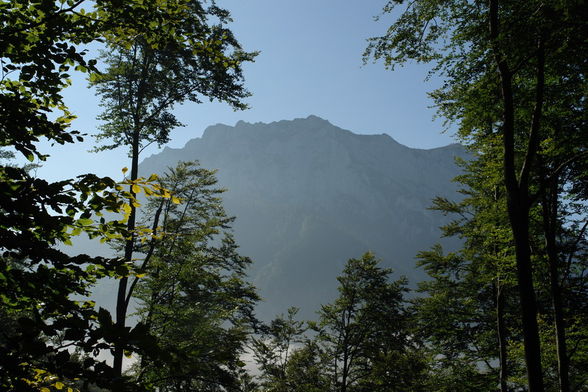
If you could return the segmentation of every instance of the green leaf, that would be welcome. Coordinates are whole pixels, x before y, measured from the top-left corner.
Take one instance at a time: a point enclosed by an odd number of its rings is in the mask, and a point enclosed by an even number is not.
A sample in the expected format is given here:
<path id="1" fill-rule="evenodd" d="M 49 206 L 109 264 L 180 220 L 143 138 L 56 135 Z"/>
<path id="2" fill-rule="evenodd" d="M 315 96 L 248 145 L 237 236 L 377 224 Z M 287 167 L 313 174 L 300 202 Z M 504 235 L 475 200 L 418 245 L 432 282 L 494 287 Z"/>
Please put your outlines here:
<path id="1" fill-rule="evenodd" d="M 78 219 L 78 223 L 84 226 L 88 226 L 93 224 L 95 222 L 91 219 L 87 218 L 81 218 L 83 219 Z"/>

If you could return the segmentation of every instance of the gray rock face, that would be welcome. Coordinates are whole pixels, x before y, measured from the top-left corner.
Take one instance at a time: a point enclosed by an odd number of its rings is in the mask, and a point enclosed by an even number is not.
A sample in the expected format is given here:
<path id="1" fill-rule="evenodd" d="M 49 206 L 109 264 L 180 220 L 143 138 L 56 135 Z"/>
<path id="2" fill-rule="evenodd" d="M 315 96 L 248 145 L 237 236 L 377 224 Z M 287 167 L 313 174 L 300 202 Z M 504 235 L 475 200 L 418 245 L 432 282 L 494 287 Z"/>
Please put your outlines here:
<path id="1" fill-rule="evenodd" d="M 204 168 L 216 169 L 220 185 L 228 189 L 224 196 L 224 203 L 228 213 L 237 217 L 234 230 L 242 254 L 251 257 L 255 263 L 249 274 L 264 300 L 258 310 L 260 317 L 268 319 L 292 306 L 302 307 L 302 316 L 311 317 L 320 304 L 329 302 L 336 294 L 336 278 L 347 259 L 357 257 L 369 250 L 375 252 L 385 266 L 393 268 L 398 275 L 407 275 L 413 284 L 424 277 L 422 273 L 415 268 L 414 255 L 439 241 L 438 226 L 444 222 L 442 215 L 427 209 L 436 195 L 457 198 L 456 185 L 450 181 L 459 173 L 453 158 L 466 155 L 463 148 L 457 144 L 431 150 L 412 149 L 399 144 L 387 135 L 356 135 L 315 116 L 304 119 L 254 124 L 239 122 L 233 127 L 220 124 L 208 127 L 201 138 L 191 140 L 181 149 L 165 148 L 161 153 L 145 159 L 140 166 L 140 174 L 161 173 L 179 161 L 198 160 Z"/>

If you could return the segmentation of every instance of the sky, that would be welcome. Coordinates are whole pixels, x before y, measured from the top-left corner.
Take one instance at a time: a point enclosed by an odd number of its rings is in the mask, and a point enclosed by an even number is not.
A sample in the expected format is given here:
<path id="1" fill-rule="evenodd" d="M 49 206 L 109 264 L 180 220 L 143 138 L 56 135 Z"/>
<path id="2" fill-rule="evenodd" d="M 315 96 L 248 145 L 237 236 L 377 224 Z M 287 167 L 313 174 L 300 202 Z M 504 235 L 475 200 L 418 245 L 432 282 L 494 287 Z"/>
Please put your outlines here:
<path id="1" fill-rule="evenodd" d="M 261 52 L 255 62 L 244 66 L 245 83 L 252 96 L 246 100 L 251 109 L 235 112 L 225 103 L 185 104 L 176 108 L 175 112 L 180 121 L 187 126 L 173 130 L 169 147 L 182 148 L 188 140 L 201 136 L 207 126 L 219 123 L 233 125 L 240 120 L 248 122 L 268 122 L 306 117 L 313 114 L 328 120 L 335 125 L 359 134 L 388 134 L 402 144 L 416 148 L 434 148 L 454 142 L 450 133 L 442 133 L 443 124 L 441 119 L 433 120 L 435 112 L 426 93 L 441 85 L 437 78 L 425 81 L 431 66 L 410 63 L 393 71 L 386 70 L 381 62 L 363 64 L 362 57 L 368 38 L 382 34 L 391 20 L 389 16 L 377 22 L 374 20 L 387 0 L 296 0 L 219 0 L 218 4 L 231 12 L 234 21 L 230 26 L 245 50 Z M 73 177 L 86 172 L 117 178 L 122 176 L 120 169 L 130 165 L 126 150 L 122 148 L 109 152 L 90 153 L 94 140 L 88 135 L 85 142 L 51 148 L 45 144 L 42 150 L 52 155 L 38 171 L 38 175 L 51 180 Z M 75 76 L 71 87 L 65 91 L 65 102 L 78 117 L 72 127 L 89 135 L 93 134 L 98 124 L 96 117 L 100 112 L 99 101 L 82 76 Z M 143 158 L 160 151 L 153 145 L 143 153 Z"/>

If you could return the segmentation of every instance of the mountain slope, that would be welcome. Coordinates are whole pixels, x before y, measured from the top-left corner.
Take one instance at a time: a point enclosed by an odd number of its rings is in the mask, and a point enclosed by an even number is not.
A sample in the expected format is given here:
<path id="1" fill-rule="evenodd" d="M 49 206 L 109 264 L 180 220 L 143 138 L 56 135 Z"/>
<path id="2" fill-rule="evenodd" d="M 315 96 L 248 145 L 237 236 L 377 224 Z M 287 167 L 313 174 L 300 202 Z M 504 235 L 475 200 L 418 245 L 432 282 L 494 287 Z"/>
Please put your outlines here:
<path id="1" fill-rule="evenodd" d="M 292 305 L 301 307 L 303 316 L 310 317 L 319 304 L 328 302 L 335 294 L 336 278 L 347 259 L 371 250 L 399 274 L 407 275 L 413 284 L 424 276 L 414 267 L 414 254 L 439 241 L 438 226 L 444 221 L 440 214 L 427 210 L 433 197 L 438 195 L 456 198 L 455 186 L 450 180 L 458 174 L 453 157 L 465 155 L 462 146 L 456 145 L 430 150 L 411 149 L 396 142 L 389 135 L 356 135 L 315 116 L 267 124 L 238 122 L 234 127 L 220 124 L 207 128 L 201 138 L 190 140 L 183 149 L 166 148 L 160 153 L 144 160 L 140 167 L 141 174 L 161 173 L 179 161 L 199 160 L 203 167 L 216 170 L 220 185 L 228 189 L 223 199 L 229 214 L 236 216 L 235 235 L 242 254 L 251 257 L 255 263 L 250 274 L 265 301 L 258 309 L 261 317 L 268 318 Z"/>

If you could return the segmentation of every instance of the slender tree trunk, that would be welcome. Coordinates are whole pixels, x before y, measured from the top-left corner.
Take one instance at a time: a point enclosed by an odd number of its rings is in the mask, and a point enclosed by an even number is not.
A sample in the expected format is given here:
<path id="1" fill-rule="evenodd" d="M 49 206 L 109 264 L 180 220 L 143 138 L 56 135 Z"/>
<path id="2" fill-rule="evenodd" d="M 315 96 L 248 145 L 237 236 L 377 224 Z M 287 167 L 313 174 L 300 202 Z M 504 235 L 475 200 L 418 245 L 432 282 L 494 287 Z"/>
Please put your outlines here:
<path id="1" fill-rule="evenodd" d="M 537 321 L 537 305 L 535 296 L 532 272 L 530 244 L 529 237 L 529 213 L 530 209 L 529 190 L 529 176 L 538 145 L 539 123 L 542 111 L 544 76 L 543 72 L 544 60 L 541 46 L 538 52 L 538 66 L 537 73 L 535 105 L 525 159 L 518 179 L 515 161 L 515 150 L 514 93 L 512 83 L 512 73 L 500 46 L 500 32 L 498 0 L 489 0 L 489 20 L 490 36 L 496 63 L 500 78 L 503 109 L 503 121 L 504 173 L 507 197 L 508 214 L 513 233 L 515 247 L 517 274 L 524 342 L 525 356 L 529 392 L 544 392 L 540 342 Z"/>
<path id="2" fill-rule="evenodd" d="M 347 390 L 347 386 L 348 370 L 348 351 L 346 346 L 344 349 L 344 352 L 343 364 L 342 373 L 341 392 L 346 392 Z"/>
<path id="3" fill-rule="evenodd" d="M 544 390 L 540 343 L 537 320 L 537 305 L 533 286 L 532 271 L 530 260 L 528 221 L 523 220 L 524 217 L 528 217 L 528 211 L 526 215 L 513 213 L 512 207 L 509 209 L 514 219 L 511 219 L 515 240 L 517 272 L 524 341 L 525 354 L 529 392 L 543 392 Z"/>
<path id="4" fill-rule="evenodd" d="M 507 344 L 506 342 L 507 334 L 504 317 L 504 290 L 499 279 L 496 284 L 496 312 L 497 330 L 499 349 L 499 357 L 500 369 L 499 373 L 500 389 L 501 392 L 508 392 L 508 386 L 507 382 L 508 376 L 507 351 Z"/>
<path id="5" fill-rule="evenodd" d="M 125 328 L 126 317 L 128 308 L 126 299 L 127 295 L 128 277 L 124 277 L 120 279 L 118 290 L 116 309 L 116 326 L 120 329 Z M 131 203 L 131 212 L 127 224 L 127 229 L 132 237 L 126 241 L 124 255 L 124 261 L 128 263 L 132 262 L 134 247 L 134 232 L 136 224 L 136 209 Z M 139 131 L 136 129 L 133 133 L 132 146 L 131 178 L 132 182 L 138 178 L 139 139 Z M 113 366 L 116 375 L 120 377 L 122 374 L 122 366 L 124 354 L 124 348 L 127 342 L 123 341 L 119 341 L 115 348 Z M 135 194 L 130 185 L 129 191 L 134 198 Z"/>
<path id="6" fill-rule="evenodd" d="M 505 297 L 504 286 L 500 274 L 499 269 L 496 270 L 496 282 L 494 286 L 495 294 L 496 322 L 497 333 L 499 353 L 499 376 L 500 392 L 508 392 L 508 375 L 507 332 L 506 324 L 504 319 Z M 499 197 L 499 188 L 495 186 L 494 195 L 494 205 L 498 207 Z M 498 258 L 498 246 L 494 246 L 493 253 L 494 257 Z M 490 129 L 492 129 L 492 125 L 490 125 Z M 497 210 L 496 213 L 500 213 Z"/>
<path id="7" fill-rule="evenodd" d="M 570 392 L 569 373 L 569 363 L 567 353 L 564 312 L 562 295 L 560 282 L 559 265 L 556 241 L 557 219 L 558 193 L 558 180 L 554 178 L 544 194 L 542 202 L 543 206 L 543 221 L 545 240 L 549 265 L 551 296 L 555 325 L 555 331 L 558 367 L 558 375 L 560 392 Z"/>
<path id="8" fill-rule="evenodd" d="M 346 340 L 345 338 L 343 352 L 342 374 L 341 388 L 340 392 L 346 392 L 347 390 L 347 381 L 349 368 L 348 357 L 348 349 Z"/>
<path id="9" fill-rule="evenodd" d="M 140 150 L 140 140 L 142 124 L 141 115 L 141 111 L 143 107 L 144 92 L 147 75 L 150 70 L 150 62 L 151 58 L 148 54 L 142 53 L 141 75 L 136 92 L 136 99 L 132 116 L 133 126 L 131 141 L 131 169 L 130 180 L 133 181 L 138 178 L 138 165 Z M 116 318 L 116 325 L 122 330 L 125 326 L 128 308 L 128 303 L 127 299 L 131 294 L 128 289 L 128 277 L 123 277 L 120 281 L 117 295 Z M 130 264 L 133 260 L 136 220 L 136 207 L 131 203 L 131 210 L 127 225 L 127 229 L 130 234 L 130 238 L 126 241 L 124 253 L 124 261 Z M 120 377 L 122 374 L 122 367 L 124 352 L 124 348 L 127 342 L 121 341 L 116 345 L 114 355 L 113 366 L 115 374 Z M 130 185 L 129 190 L 132 197 L 137 196 Z"/>
<path id="10" fill-rule="evenodd" d="M 499 377 L 500 385 L 500 392 L 508 392 L 508 364 L 507 341 L 507 336 L 506 323 L 504 319 L 504 305 L 505 299 L 504 288 L 498 267 L 496 273 L 496 284 L 494 285 L 496 314 L 496 331 L 498 338 L 498 356 L 500 367 Z M 496 208 L 496 213 L 500 213 L 498 210 L 499 191 L 498 187 L 494 187 L 494 205 Z M 493 252 L 494 257 L 498 258 L 498 246 L 494 246 Z M 490 125 L 490 130 L 492 130 L 492 125 Z"/>
<path id="11" fill-rule="evenodd" d="M 342 376 L 341 387 L 340 392 L 347 392 L 347 381 L 349 373 L 349 334 L 350 314 L 348 311 L 344 311 L 342 315 L 343 335 L 343 339 L 342 344 L 343 352 L 342 367 L 341 372 Z"/>

